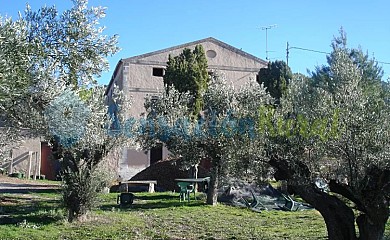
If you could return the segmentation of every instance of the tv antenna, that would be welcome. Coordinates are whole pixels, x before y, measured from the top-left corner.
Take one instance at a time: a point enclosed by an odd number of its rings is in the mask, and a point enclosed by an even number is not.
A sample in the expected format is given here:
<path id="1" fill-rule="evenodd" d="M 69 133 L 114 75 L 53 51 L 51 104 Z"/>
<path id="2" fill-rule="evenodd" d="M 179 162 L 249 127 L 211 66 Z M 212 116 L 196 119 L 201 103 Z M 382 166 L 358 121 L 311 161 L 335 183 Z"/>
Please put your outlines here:
<path id="1" fill-rule="evenodd" d="M 275 24 L 267 26 L 265 26 L 261 27 L 262 30 L 265 30 L 266 34 L 266 60 L 269 60 L 268 55 L 268 31 L 270 29 L 275 28 L 278 26 Z"/>

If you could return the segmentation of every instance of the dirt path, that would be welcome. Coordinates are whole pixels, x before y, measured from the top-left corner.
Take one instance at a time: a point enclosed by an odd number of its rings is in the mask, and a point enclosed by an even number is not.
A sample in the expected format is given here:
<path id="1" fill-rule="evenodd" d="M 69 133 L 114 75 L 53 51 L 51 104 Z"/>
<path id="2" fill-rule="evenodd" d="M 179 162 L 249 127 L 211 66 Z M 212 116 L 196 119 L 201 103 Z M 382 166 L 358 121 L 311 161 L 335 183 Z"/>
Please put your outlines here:
<path id="1" fill-rule="evenodd" d="M 18 178 L 4 176 L 0 174 L 0 193 L 17 193 L 38 192 L 45 192 L 52 191 L 58 189 L 59 191 L 60 187 L 60 183 L 48 183 L 43 181 L 37 180 L 18 179 Z"/>

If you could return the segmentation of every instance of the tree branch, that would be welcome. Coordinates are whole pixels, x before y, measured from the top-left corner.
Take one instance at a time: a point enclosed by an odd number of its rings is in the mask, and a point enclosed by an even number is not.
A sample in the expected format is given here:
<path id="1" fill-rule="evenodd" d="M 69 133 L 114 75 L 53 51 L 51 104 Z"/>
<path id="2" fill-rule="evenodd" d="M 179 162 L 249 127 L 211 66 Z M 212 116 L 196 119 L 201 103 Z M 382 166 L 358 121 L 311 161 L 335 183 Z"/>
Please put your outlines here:
<path id="1" fill-rule="evenodd" d="M 366 212 L 366 209 L 364 205 L 354 194 L 350 189 L 348 185 L 340 183 L 335 180 L 330 180 L 329 183 L 329 188 L 331 191 L 332 192 L 337 193 L 350 200 L 356 204 L 357 208 L 361 211 Z"/>

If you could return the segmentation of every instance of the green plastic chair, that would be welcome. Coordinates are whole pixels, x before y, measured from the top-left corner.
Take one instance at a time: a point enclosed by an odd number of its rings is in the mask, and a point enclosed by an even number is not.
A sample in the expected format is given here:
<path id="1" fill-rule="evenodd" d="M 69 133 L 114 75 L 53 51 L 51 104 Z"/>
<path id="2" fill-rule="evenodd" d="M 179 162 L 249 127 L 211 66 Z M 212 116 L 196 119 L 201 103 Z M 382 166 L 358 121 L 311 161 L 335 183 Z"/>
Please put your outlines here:
<path id="1" fill-rule="evenodd" d="M 268 210 L 262 203 L 258 197 L 255 194 L 251 189 L 252 199 L 253 199 L 252 202 L 248 202 L 248 200 L 244 198 L 242 198 L 246 206 L 253 211 L 260 212 L 262 211 L 260 210 Z"/>
<path id="2" fill-rule="evenodd" d="M 296 211 L 300 210 L 300 209 L 303 205 L 303 204 L 292 199 L 292 197 L 288 195 L 286 195 L 282 193 L 282 196 L 285 201 L 285 204 L 283 205 L 279 205 L 277 206 L 283 210 L 288 211 Z"/>
<path id="3" fill-rule="evenodd" d="M 188 200 L 188 203 L 190 200 L 190 195 L 192 191 L 194 194 L 194 200 L 195 198 L 195 189 L 193 184 L 192 183 L 184 182 L 178 182 L 177 185 L 178 185 L 180 189 L 180 193 L 179 197 L 180 199 L 180 203 L 183 199 L 183 201 Z"/>

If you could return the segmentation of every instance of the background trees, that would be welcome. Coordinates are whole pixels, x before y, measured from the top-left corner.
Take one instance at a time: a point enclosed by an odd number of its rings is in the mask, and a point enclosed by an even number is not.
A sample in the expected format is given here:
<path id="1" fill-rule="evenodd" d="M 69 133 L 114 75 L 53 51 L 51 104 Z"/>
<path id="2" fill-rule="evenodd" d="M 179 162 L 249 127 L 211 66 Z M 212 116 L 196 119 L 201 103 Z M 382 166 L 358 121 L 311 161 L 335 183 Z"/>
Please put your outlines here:
<path id="1" fill-rule="evenodd" d="M 141 136 L 145 145 L 158 141 L 163 142 L 174 156 L 183 158 L 183 162 L 191 166 L 198 163 L 203 158 L 208 159 L 211 164 L 209 188 L 207 194 L 207 203 L 213 205 L 217 204 L 217 190 L 222 176 L 234 175 L 238 169 L 237 160 L 244 155 L 235 151 L 238 143 L 248 143 L 255 140 L 258 126 L 256 121 L 257 107 L 269 102 L 270 97 L 261 86 L 253 83 L 245 87 L 237 94 L 231 86 L 227 85 L 223 77 L 216 75 L 212 79 L 202 98 L 204 108 L 199 118 L 195 121 L 189 117 L 189 104 L 191 100 L 191 93 L 180 94 L 173 86 L 163 93 L 157 101 L 149 98 L 146 102 L 146 110 L 149 117 L 147 127 L 148 131 Z M 258 154 L 254 148 L 250 148 L 256 152 L 251 152 L 251 156 Z M 247 170 L 250 166 L 246 166 L 241 172 Z"/>
<path id="2" fill-rule="evenodd" d="M 346 34 L 343 29 L 339 30 L 340 35 L 333 40 L 332 45 L 333 49 L 342 49 L 348 56 L 351 60 L 360 70 L 362 74 L 362 82 L 359 84 L 366 84 L 365 89 L 367 92 L 371 87 L 369 86 L 381 85 L 383 84 L 381 80 L 383 75 L 383 71 L 378 64 L 374 59 L 369 58 L 368 54 L 363 52 L 361 48 L 356 49 L 354 48 L 351 49 L 347 47 L 347 38 Z M 327 91 L 333 92 L 335 87 L 338 85 L 337 80 L 332 77 L 332 73 L 331 66 L 336 59 L 335 56 L 336 52 L 334 50 L 327 58 L 328 65 L 322 66 L 318 66 L 315 71 L 311 73 L 314 85 L 329 90 Z"/>
<path id="3" fill-rule="evenodd" d="M 190 107 L 196 117 L 203 108 L 202 96 L 207 89 L 210 77 L 208 71 L 207 59 L 202 45 L 197 45 L 193 51 L 189 49 L 184 49 L 180 55 L 173 57 L 170 55 L 167 63 L 167 67 L 165 71 L 164 79 L 164 83 L 168 88 L 172 86 L 176 88 L 180 93 L 188 92 L 194 97 L 190 104 Z"/>
<path id="4" fill-rule="evenodd" d="M 279 102 L 280 99 L 285 92 L 292 78 L 292 74 L 291 70 L 284 61 L 279 61 L 277 60 L 273 62 L 268 62 L 267 68 L 263 68 L 259 71 L 257 80 L 260 84 L 264 84 L 264 86 L 269 94 Z"/>
<path id="5" fill-rule="evenodd" d="M 360 239 L 380 239 L 384 231 L 384 226 L 389 216 L 389 188 L 390 180 L 389 176 L 390 166 L 388 138 L 390 129 L 388 124 L 390 107 L 385 96 L 387 91 L 380 82 L 381 69 L 358 50 L 353 51 L 349 50 L 343 45 L 335 45 L 332 55 L 331 73 L 333 78 L 337 79 L 334 85 L 334 108 L 340 109 L 339 121 L 340 137 L 327 143 L 330 151 L 326 154 L 336 159 L 337 165 L 332 170 L 330 181 L 330 190 L 347 198 L 354 203 L 356 208 L 360 213 L 356 221 L 359 228 Z"/>
<path id="6" fill-rule="evenodd" d="M 344 44 L 333 44 L 334 49 L 329 59 L 329 66 L 325 67 L 313 76 L 313 80 L 308 78 L 294 79 L 288 89 L 286 96 L 282 98 L 280 106 L 274 114 L 281 114 L 273 119 L 273 125 L 277 127 L 277 119 L 291 120 L 300 124 L 292 124 L 293 128 L 299 127 L 292 135 L 287 135 L 283 132 L 275 137 L 268 138 L 267 153 L 269 164 L 276 169 L 275 178 L 287 180 L 292 190 L 320 211 L 326 222 L 328 233 L 330 239 L 357 239 L 355 228 L 355 217 L 351 207 L 359 211 L 359 215 L 356 221 L 359 228 L 359 239 L 380 239 L 383 234 L 385 224 L 388 218 L 389 196 L 389 181 L 388 134 L 389 105 L 385 98 L 386 91 L 378 78 L 380 70 L 375 64 L 365 64 L 358 61 L 372 62 L 366 58 L 355 58 L 357 52 L 347 49 L 344 41 L 336 38 L 335 43 L 341 42 Z M 318 177 L 326 179 L 329 183 L 330 193 L 323 192 L 314 184 Z M 305 119 L 306 124 L 301 124 L 299 119 Z"/>
<path id="7" fill-rule="evenodd" d="M 262 88 L 252 91 L 245 89 L 237 94 L 218 77 L 207 88 L 207 64 L 201 47 L 197 46 L 194 51 L 185 50 L 181 56 L 169 59 L 165 79 L 167 90 L 158 102 L 148 101 L 147 105 L 149 121 L 143 136 L 165 143 L 174 155 L 183 157 L 190 165 L 205 156 L 212 162 L 211 183 L 207 200 L 209 204 L 216 204 L 216 190 L 220 176 L 232 174 L 236 170 L 253 168 L 265 162 L 275 168 L 275 178 L 287 180 L 292 190 L 320 211 L 326 222 L 330 239 L 356 239 L 355 216 L 350 204 L 358 211 L 357 223 L 361 239 L 379 239 L 383 235 L 384 225 L 388 218 L 390 176 L 389 155 L 389 115 L 388 90 L 380 80 L 381 69 L 361 51 L 346 48 L 346 40 L 343 34 L 333 42 L 333 51 L 329 58 L 329 66 L 318 68 L 311 78 L 297 75 L 295 81 L 289 82 L 288 71 L 282 63 L 276 62 L 260 73 L 272 80 L 263 81 L 271 95 L 280 100 L 279 106 L 267 108 L 269 97 Z M 0 55 L 5 61 L 0 61 L 0 108 L 10 127 L 28 127 L 33 133 L 46 136 L 53 143 L 53 149 L 63 163 L 64 199 L 69 209 L 69 221 L 82 218 L 91 206 L 97 185 L 94 181 L 96 167 L 110 148 L 118 143 L 118 139 L 104 133 L 109 119 L 103 103 L 103 89 L 94 85 L 94 77 L 107 66 L 104 60 L 106 56 L 117 51 L 116 38 L 101 37 L 102 29 L 97 27 L 97 20 L 105 14 L 102 8 L 87 8 L 87 1 L 74 1 L 74 7 L 60 15 L 54 7 L 45 7 L 36 12 L 28 8 L 18 21 L 2 20 L 0 27 Z M 328 180 L 331 193 L 324 192 L 314 183 L 318 177 Z M 188 117 L 189 113 L 201 116 L 195 119 Z M 258 115 L 259 121 L 250 121 Z"/>
<path id="8" fill-rule="evenodd" d="M 23 28 L 22 21 L 14 22 L 10 19 L 4 18 L 0 18 L 0 59 L 3 59 L 0 62 L 0 160 L 1 165 L 10 158 L 10 151 L 13 146 L 17 145 L 22 136 L 20 130 L 21 125 L 17 118 L 13 122 L 5 121 L 7 119 L 13 119 L 14 113 L 9 109 L 14 109 L 14 107 L 17 103 L 17 98 L 24 94 L 32 79 L 29 70 L 29 51 L 30 47 L 24 40 L 26 36 L 26 32 Z"/>
<path id="9" fill-rule="evenodd" d="M 149 141 L 158 141 L 163 142 L 174 156 L 182 158 L 184 163 L 190 166 L 197 165 L 202 158 L 208 158 L 211 162 L 212 167 L 211 172 L 211 179 L 206 203 L 214 205 L 217 201 L 217 194 L 218 178 L 220 177 L 224 154 L 227 140 L 221 131 L 220 124 L 224 118 L 227 118 L 229 110 L 233 108 L 233 90 L 225 85 L 224 79 L 215 77 L 201 99 L 204 104 L 204 110 L 199 119 L 195 120 L 191 119 L 189 115 L 192 98 L 190 93 L 180 93 L 173 87 L 169 87 L 167 91 L 161 96 L 159 100 L 151 104 L 152 99 L 146 102 L 148 116 L 154 116 L 148 121 L 154 124 L 152 134 Z"/>
<path id="10" fill-rule="evenodd" d="M 328 59 L 329 65 L 318 68 L 311 78 L 297 73 L 288 85 L 281 82 L 274 86 L 274 96 L 279 99 L 277 106 L 270 106 L 266 93 L 244 89 L 237 94 L 230 90 L 218 78 L 211 82 L 210 86 L 203 96 L 204 107 L 201 119 L 197 122 L 181 121 L 174 132 L 166 135 L 178 141 L 171 140 L 173 153 L 182 156 L 193 150 L 193 154 L 201 154 L 210 158 L 212 162 L 211 182 L 207 203 L 215 204 L 215 192 L 220 175 L 228 176 L 237 170 L 252 168 L 252 172 L 259 170 L 258 166 L 270 165 L 275 169 L 274 177 L 279 180 L 286 180 L 291 190 L 317 209 L 324 218 L 330 239 L 357 239 L 355 223 L 359 226 L 359 239 L 381 239 L 388 216 L 390 176 L 389 171 L 389 111 L 387 86 L 380 81 L 381 69 L 360 50 L 347 49 L 345 36 L 342 31 L 341 37 L 334 40 L 332 52 Z M 184 102 L 176 106 L 172 99 L 168 101 L 175 110 L 171 115 L 166 110 L 153 112 L 157 116 L 170 115 L 177 119 L 188 110 L 183 110 Z M 245 126 L 253 126 L 257 130 L 254 135 L 250 136 L 251 131 L 240 131 L 240 121 L 247 116 L 251 119 L 258 117 L 254 125 L 247 121 Z M 327 193 L 316 184 L 318 179 L 325 179 L 330 185 Z M 177 133 L 183 134 L 188 138 L 178 138 Z M 358 211 L 357 220 L 353 209 Z M 166 106 L 158 109 L 168 109 Z"/>

